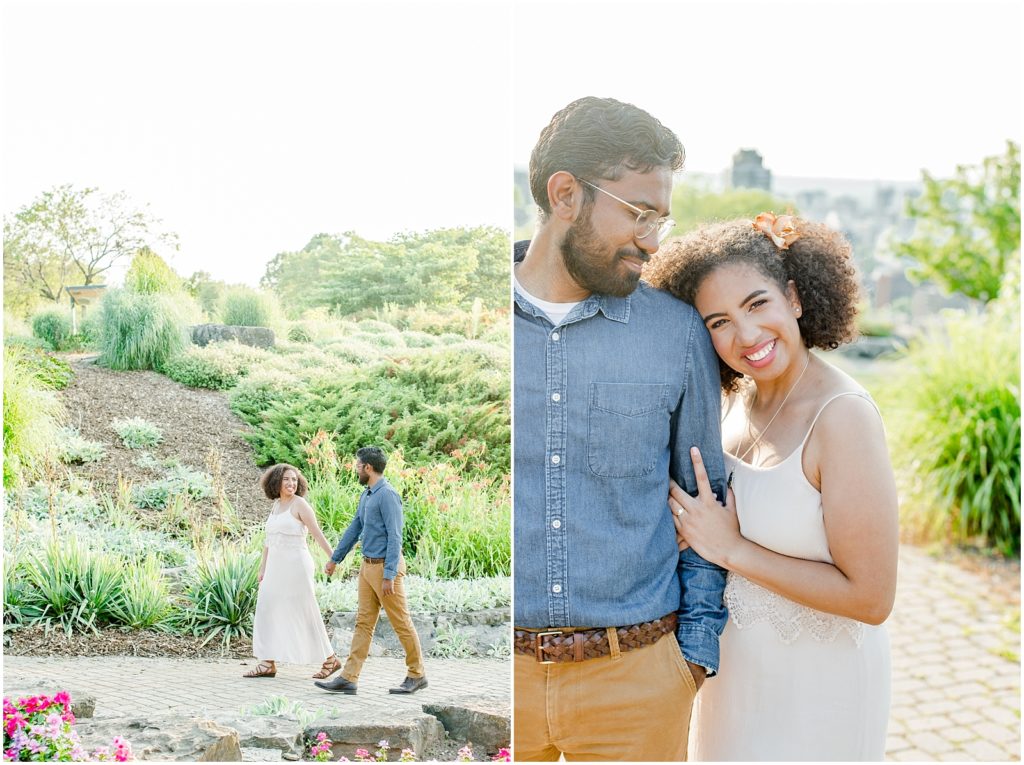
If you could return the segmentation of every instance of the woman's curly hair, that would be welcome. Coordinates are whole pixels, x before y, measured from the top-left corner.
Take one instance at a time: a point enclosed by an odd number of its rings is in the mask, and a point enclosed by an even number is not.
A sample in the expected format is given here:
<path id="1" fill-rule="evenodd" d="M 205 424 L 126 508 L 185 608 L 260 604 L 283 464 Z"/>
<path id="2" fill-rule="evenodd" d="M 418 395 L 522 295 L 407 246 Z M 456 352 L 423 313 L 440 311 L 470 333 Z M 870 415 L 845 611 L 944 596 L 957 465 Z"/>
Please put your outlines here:
<path id="1" fill-rule="evenodd" d="M 733 264 L 746 264 L 754 267 L 777 284 L 784 294 L 790 279 L 795 283 L 803 310 L 798 322 L 805 347 L 830 350 L 857 337 L 856 319 L 860 288 L 852 260 L 851 245 L 842 235 L 819 223 L 796 218 L 795 225 L 800 237 L 785 250 L 778 248 L 768 236 L 755 228 L 750 220 L 742 219 L 704 226 L 682 237 L 673 239 L 663 245 L 645 268 L 643 277 L 654 286 L 667 291 L 691 305 L 703 281 L 717 268 Z M 722 388 L 728 393 L 736 390 L 743 376 L 720 360 Z"/>
<path id="2" fill-rule="evenodd" d="M 260 485 L 268 499 L 279 499 L 282 480 L 286 471 L 291 470 L 295 472 L 297 477 L 297 485 L 295 494 L 304 498 L 308 492 L 308 482 L 299 469 L 287 463 L 279 463 L 267 469 L 260 478 Z"/>

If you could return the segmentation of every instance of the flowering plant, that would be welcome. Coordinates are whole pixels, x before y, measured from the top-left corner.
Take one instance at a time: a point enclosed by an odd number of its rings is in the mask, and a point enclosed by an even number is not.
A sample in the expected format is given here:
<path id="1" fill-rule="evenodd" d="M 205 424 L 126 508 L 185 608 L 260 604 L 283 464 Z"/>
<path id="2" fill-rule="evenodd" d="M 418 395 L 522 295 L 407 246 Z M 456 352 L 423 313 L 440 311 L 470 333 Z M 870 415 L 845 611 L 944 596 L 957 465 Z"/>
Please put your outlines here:
<path id="1" fill-rule="evenodd" d="M 498 753 L 492 757 L 492 761 L 501 762 L 512 762 L 512 757 L 511 752 L 508 748 L 500 748 Z"/>
<path id="2" fill-rule="evenodd" d="M 312 746 L 310 750 L 310 754 L 312 761 L 322 762 L 326 762 L 331 760 L 333 742 L 328 738 L 326 733 L 322 731 L 317 734 L 316 739 L 317 743 Z"/>
<path id="3" fill-rule="evenodd" d="M 110 761 L 123 762 L 133 759 L 130 745 L 122 737 L 114 737 L 112 747 L 99 747 L 90 756 L 81 745 L 77 732 L 73 728 L 76 721 L 72 712 L 69 694 L 64 690 L 51 697 L 44 695 L 23 697 L 13 701 L 7 697 L 3 698 L 4 759 L 10 761 Z"/>
<path id="4" fill-rule="evenodd" d="M 800 236 L 796 229 L 795 217 L 790 215 L 776 216 L 771 212 L 762 212 L 754 218 L 753 226 L 756 230 L 760 231 L 772 239 L 776 246 L 781 249 L 788 249 L 791 244 L 797 240 Z"/>

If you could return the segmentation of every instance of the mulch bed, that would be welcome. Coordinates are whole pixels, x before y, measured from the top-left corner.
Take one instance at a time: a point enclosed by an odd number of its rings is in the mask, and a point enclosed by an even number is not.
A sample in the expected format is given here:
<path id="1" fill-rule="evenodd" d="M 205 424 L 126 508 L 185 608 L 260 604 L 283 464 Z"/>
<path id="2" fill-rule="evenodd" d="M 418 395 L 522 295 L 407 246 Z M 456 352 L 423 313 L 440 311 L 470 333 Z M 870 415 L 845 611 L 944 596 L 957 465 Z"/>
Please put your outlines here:
<path id="1" fill-rule="evenodd" d="M 41 625 L 5 631 L 4 653 L 8 655 L 33 656 L 122 656 L 200 658 L 253 658 L 251 639 L 236 638 L 224 652 L 221 639 L 215 639 L 202 647 L 203 638 L 150 631 L 125 632 L 118 630 L 102 630 L 97 633 L 74 633 L 69 636 L 62 630 L 45 630 Z"/>
<path id="2" fill-rule="evenodd" d="M 252 449 L 242 436 L 249 427 L 230 410 L 226 393 L 186 387 L 161 374 L 149 371 L 114 371 L 95 364 L 96 355 L 70 355 L 66 357 L 75 371 L 74 381 L 59 394 L 69 414 L 69 424 L 78 428 L 82 437 L 105 444 L 107 455 L 101 461 L 72 467 L 73 473 L 91 482 L 94 487 L 114 496 L 120 475 L 137 486 L 161 479 L 160 471 L 140 467 L 133 463 L 146 451 L 158 460 L 174 458 L 195 469 L 210 472 L 207 460 L 211 449 L 219 452 L 226 497 L 242 519 L 263 522 L 271 505 L 257 485 L 262 470 L 255 465 Z M 158 446 L 147 450 L 125 448 L 111 424 L 115 419 L 140 417 L 158 426 L 163 431 L 163 439 Z"/>

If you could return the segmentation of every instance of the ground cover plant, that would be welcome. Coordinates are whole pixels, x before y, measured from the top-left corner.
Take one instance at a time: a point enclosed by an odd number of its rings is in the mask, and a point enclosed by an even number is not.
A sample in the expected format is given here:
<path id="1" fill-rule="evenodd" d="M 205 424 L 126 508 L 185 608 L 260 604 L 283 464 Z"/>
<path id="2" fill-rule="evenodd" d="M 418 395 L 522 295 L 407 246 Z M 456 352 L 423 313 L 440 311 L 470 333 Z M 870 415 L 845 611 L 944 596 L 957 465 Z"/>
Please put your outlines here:
<path id="1" fill-rule="evenodd" d="M 890 376 L 877 393 L 891 424 L 892 455 L 904 487 L 903 518 L 905 528 L 960 541 L 978 537 L 1006 555 L 1020 554 L 1020 427 L 1019 326 L 1014 317 L 995 310 L 985 315 L 950 314 L 940 328 L 913 344 L 899 374 Z"/>
<path id="2" fill-rule="evenodd" d="M 131 449 L 141 449 L 156 446 L 162 439 L 162 433 L 159 427 L 138 417 L 115 420 L 111 425 L 120 438 L 125 447 Z"/>

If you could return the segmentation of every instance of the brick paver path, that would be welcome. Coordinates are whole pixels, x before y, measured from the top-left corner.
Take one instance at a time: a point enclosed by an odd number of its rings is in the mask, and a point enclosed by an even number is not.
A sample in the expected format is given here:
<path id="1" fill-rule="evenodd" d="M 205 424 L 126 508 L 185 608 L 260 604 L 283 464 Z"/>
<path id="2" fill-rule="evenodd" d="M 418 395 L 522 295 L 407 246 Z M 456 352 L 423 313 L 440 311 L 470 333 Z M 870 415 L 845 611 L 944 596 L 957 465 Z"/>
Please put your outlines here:
<path id="1" fill-rule="evenodd" d="M 886 759 L 897 761 L 1004 761 L 1020 759 L 1020 669 L 1019 599 L 993 593 L 984 577 L 951 564 L 934 560 L 917 547 L 901 546 L 896 603 L 888 624 L 892 646 L 893 694 Z"/>
<path id="2" fill-rule="evenodd" d="M 391 718 L 397 708 L 419 711 L 423 703 L 441 703 L 469 696 L 488 698 L 509 703 L 511 671 L 508 659 L 426 659 L 428 687 L 412 695 L 389 695 L 388 688 L 398 685 L 406 675 L 403 658 L 372 657 L 364 664 L 357 696 L 329 693 L 314 687 L 310 675 L 318 668 L 279 664 L 276 678 L 243 679 L 240 675 L 255 666 L 255 659 L 244 664 L 240 659 L 209 660 L 120 657 L 88 657 L 71 659 L 6 656 L 3 667 L 4 692 L 49 681 L 58 686 L 93 694 L 97 700 L 95 717 L 122 716 L 199 715 L 236 714 L 276 695 L 300 702 L 306 710 L 332 715 L 337 709 L 380 710 L 382 721 Z"/>

